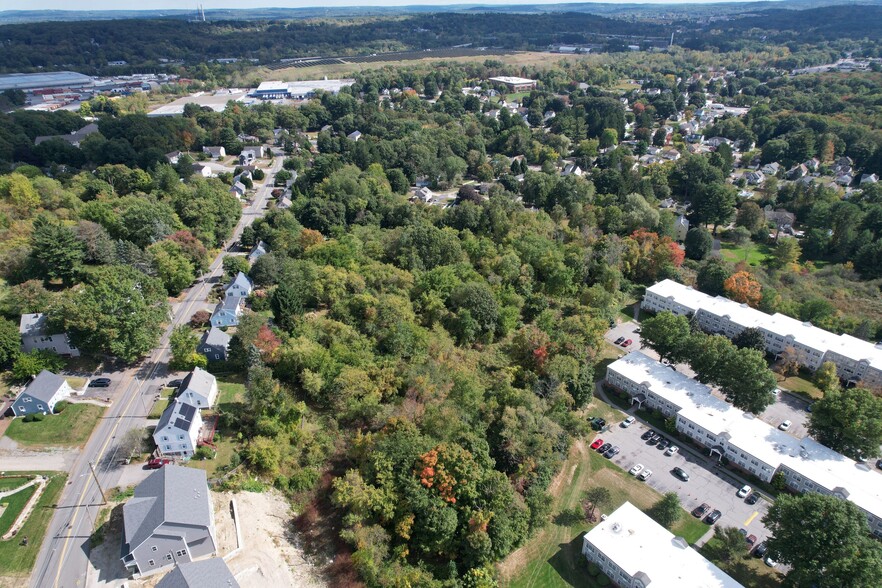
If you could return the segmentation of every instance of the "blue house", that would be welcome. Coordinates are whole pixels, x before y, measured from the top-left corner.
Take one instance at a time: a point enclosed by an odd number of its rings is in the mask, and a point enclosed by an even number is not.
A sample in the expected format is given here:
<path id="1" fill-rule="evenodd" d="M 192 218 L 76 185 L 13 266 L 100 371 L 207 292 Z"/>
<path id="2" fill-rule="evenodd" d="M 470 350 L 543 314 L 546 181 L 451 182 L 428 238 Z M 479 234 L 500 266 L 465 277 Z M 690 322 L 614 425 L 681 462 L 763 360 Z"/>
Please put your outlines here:
<path id="1" fill-rule="evenodd" d="M 43 370 L 40 374 L 36 376 L 18 396 L 10 408 L 15 416 L 24 416 L 30 414 L 51 414 L 56 403 L 60 400 L 69 396 L 72 390 L 65 379 L 47 370 Z"/>
<path id="2" fill-rule="evenodd" d="M 242 272 L 240 271 L 232 282 L 227 287 L 225 290 L 225 297 L 229 298 L 233 297 L 246 298 L 251 294 L 253 287 L 251 282 L 247 276 Z"/>
<path id="3" fill-rule="evenodd" d="M 210 319 L 210 323 L 212 327 L 226 327 L 238 325 L 239 317 L 242 313 L 242 308 L 243 298 L 236 296 L 227 296 L 224 300 L 217 305 Z"/>

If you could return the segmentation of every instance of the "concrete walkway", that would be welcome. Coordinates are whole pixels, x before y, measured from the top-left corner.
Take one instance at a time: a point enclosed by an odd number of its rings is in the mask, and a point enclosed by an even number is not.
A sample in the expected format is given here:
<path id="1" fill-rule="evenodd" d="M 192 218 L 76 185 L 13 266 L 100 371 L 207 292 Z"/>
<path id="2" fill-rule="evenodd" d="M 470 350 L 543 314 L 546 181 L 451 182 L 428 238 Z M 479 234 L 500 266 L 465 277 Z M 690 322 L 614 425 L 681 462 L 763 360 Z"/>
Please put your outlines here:
<path id="1" fill-rule="evenodd" d="M 2 540 L 7 540 L 15 536 L 25 523 L 35 507 L 47 485 L 48 479 L 42 476 L 38 476 L 33 482 L 39 486 L 6 534 L 2 536 Z M 24 488 L 29 487 L 33 484 L 29 484 L 19 488 L 15 492 L 22 491 Z"/>
<path id="2" fill-rule="evenodd" d="M 39 483 L 39 478 L 34 478 L 29 481 L 21 486 L 11 489 L 7 491 L 0 492 L 0 499 L 1 499 L 19 492 L 35 484 Z"/>

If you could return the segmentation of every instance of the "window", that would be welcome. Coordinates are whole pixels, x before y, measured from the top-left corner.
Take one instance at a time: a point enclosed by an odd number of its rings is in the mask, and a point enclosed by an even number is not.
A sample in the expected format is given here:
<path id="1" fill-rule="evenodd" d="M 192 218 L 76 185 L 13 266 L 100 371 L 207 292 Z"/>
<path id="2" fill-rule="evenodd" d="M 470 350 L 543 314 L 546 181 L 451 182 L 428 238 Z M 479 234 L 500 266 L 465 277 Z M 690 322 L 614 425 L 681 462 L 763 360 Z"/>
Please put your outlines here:
<path id="1" fill-rule="evenodd" d="M 151 559 L 149 560 L 148 561 L 148 566 L 155 566 L 155 560 Z"/>
<path id="2" fill-rule="evenodd" d="M 217 353 L 216 355 L 215 353 L 214 358 L 216 360 L 220 359 L 220 357 Z"/>
<path id="3" fill-rule="evenodd" d="M 163 436 L 162 439 L 162 441 L 168 441 L 168 437 L 167 436 Z"/>
<path id="4" fill-rule="evenodd" d="M 23 401 L 29 403 L 32 402 L 32 398 L 28 397 L 25 397 Z"/>
<path id="5" fill-rule="evenodd" d="M 43 410 L 44 408 L 42 404 L 38 404 L 37 406 L 38 410 Z"/>
<path id="6" fill-rule="evenodd" d="M 170 553 L 165 556 L 167 561 L 172 561 L 172 553 L 171 555 Z"/>
<path id="7" fill-rule="evenodd" d="M 156 552 L 158 550 L 157 546 L 152 546 L 151 549 L 151 551 Z"/>
<path id="8" fill-rule="evenodd" d="M 186 555 L 186 550 L 179 550 L 175 553 L 178 557 L 182 557 Z"/>

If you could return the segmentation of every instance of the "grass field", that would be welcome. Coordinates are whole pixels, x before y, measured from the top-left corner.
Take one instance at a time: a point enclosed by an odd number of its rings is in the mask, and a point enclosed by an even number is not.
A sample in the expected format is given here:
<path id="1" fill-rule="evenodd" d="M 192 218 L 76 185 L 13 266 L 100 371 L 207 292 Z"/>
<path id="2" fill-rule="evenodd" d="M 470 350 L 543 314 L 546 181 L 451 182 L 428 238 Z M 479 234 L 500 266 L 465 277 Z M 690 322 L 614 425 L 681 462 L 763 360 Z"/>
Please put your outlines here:
<path id="1" fill-rule="evenodd" d="M 0 479 L 0 492 L 4 492 L 21 486 L 29 482 L 33 477 L 33 475 L 25 475 L 27 476 L 4 477 Z"/>
<path id="2" fill-rule="evenodd" d="M 514 552 L 499 565 L 503 586 L 518 588 L 594 587 L 598 584 L 588 575 L 585 560 L 581 553 L 581 536 L 594 525 L 583 521 L 573 523 L 555 516 L 562 511 L 579 505 L 584 491 L 594 486 L 603 486 L 610 490 L 612 496 L 611 503 L 603 509 L 604 514 L 611 512 L 627 500 L 643 510 L 651 507 L 661 496 L 649 486 L 630 476 L 613 463 L 587 448 L 587 440 L 580 440 L 572 447 L 569 457 L 548 490 L 553 498 L 551 521 L 522 547 Z M 691 517 L 684 511 L 681 519 L 673 529 L 674 535 L 684 536 L 691 544 L 704 535 L 709 527 Z M 605 403 L 595 400 L 585 413 L 614 421 L 622 415 Z"/>
<path id="3" fill-rule="evenodd" d="M 823 392 L 809 380 L 798 375 L 789 377 L 779 382 L 780 387 L 791 391 L 810 400 L 818 400 L 823 398 Z"/>
<path id="4" fill-rule="evenodd" d="M 105 411 L 105 407 L 88 404 L 71 404 L 60 414 L 46 415 L 43 421 L 35 421 L 27 423 L 21 418 L 14 419 L 10 424 L 6 432 L 6 436 L 22 445 L 31 447 L 66 446 L 81 446 L 87 441 L 97 421 Z"/>
<path id="5" fill-rule="evenodd" d="M 717 540 L 712 537 L 699 551 L 706 557 L 747 588 L 779 588 L 781 576 L 778 572 L 764 564 L 761 559 L 749 556 L 729 562 L 723 562 L 717 556 Z"/>
<path id="6" fill-rule="evenodd" d="M 758 266 L 762 264 L 771 250 L 766 245 L 749 243 L 741 247 L 729 242 L 721 242 L 721 256 L 726 260 L 735 263 L 745 262 L 751 266 Z"/>
<path id="7" fill-rule="evenodd" d="M 79 390 L 83 388 L 86 384 L 86 378 L 73 376 L 64 377 L 70 387 L 75 390 Z"/>
<path id="8" fill-rule="evenodd" d="M 230 432 L 219 429 L 215 437 L 215 444 L 217 452 L 213 460 L 190 460 L 187 464 L 188 466 L 204 470 L 210 479 L 214 476 L 219 468 L 226 466 L 230 463 L 237 446 L 237 442 Z M 221 375 L 217 378 L 219 390 L 217 408 L 219 412 L 238 412 L 244 408 L 245 388 L 241 375 Z"/>
<path id="9" fill-rule="evenodd" d="M 174 388 L 162 388 L 160 394 L 160 398 L 155 401 L 147 416 L 150 419 L 159 419 L 166 408 L 167 407 L 174 392 Z"/>
<path id="10" fill-rule="evenodd" d="M 9 531 L 16 519 L 22 511 L 30 498 L 32 497 L 37 488 L 35 485 L 15 493 L 0 500 L 0 504 L 6 505 L 0 518 L 0 536 Z"/>
<path id="11" fill-rule="evenodd" d="M 67 475 L 59 472 L 43 472 L 44 475 L 50 475 L 51 479 L 27 521 L 15 538 L 5 541 L 0 541 L 0 575 L 7 576 L 27 576 L 34 564 L 50 519 L 54 511 L 54 507 L 65 484 Z M 29 541 L 27 546 L 20 546 L 21 537 L 28 537 Z"/>

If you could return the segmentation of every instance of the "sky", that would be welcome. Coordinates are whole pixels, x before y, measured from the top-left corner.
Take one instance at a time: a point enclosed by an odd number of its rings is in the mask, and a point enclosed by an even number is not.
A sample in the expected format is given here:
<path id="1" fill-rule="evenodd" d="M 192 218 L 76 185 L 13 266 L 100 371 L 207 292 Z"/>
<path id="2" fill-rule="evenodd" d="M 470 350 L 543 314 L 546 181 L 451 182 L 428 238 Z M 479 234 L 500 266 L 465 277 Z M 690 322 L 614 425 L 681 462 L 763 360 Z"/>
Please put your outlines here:
<path id="1" fill-rule="evenodd" d="M 476 0 L 472 1 L 456 0 L 370 0 L 366 1 L 352 0 L 207 0 L 202 2 L 205 9 L 239 9 L 272 7 L 285 8 L 318 7 L 379 6 L 406 6 L 411 5 L 438 6 L 456 4 L 559 4 L 571 2 L 597 1 L 603 3 L 677 4 L 686 2 L 682 0 Z M 195 10 L 197 4 L 195 0 L 176 1 L 172 0 L 78 0 L 74 2 L 67 0 L 28 0 L 24 5 L 20 4 L 14 8 L 28 10 L 161 10 L 166 9 Z M 0 11 L 13 9 L 12 0 L 0 0 Z M 689 3 L 707 3 L 717 1 L 733 1 L 731 0 L 688 0 Z"/>

